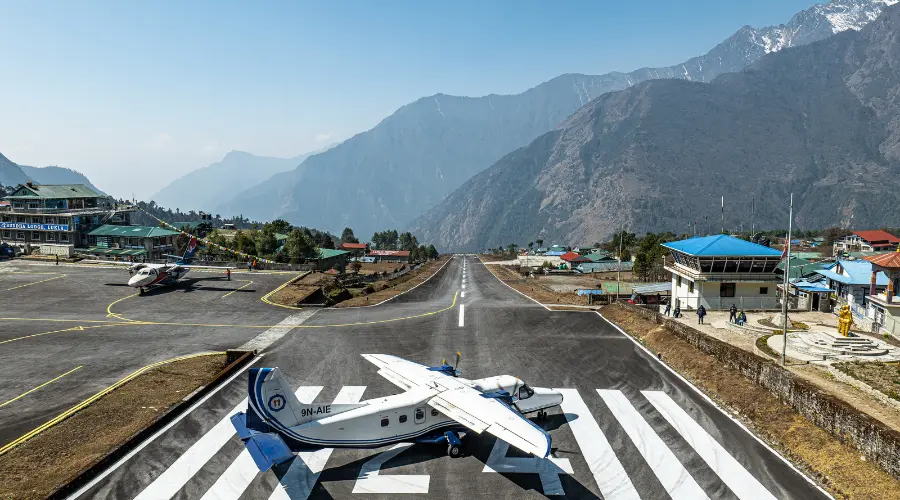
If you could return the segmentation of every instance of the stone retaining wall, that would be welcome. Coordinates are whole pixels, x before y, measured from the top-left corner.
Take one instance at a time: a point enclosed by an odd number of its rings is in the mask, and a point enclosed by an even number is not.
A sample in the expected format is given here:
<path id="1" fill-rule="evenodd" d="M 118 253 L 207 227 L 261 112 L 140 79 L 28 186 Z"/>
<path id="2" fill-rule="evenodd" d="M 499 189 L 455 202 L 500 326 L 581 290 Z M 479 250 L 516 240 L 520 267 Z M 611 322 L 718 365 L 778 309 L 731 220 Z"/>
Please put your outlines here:
<path id="1" fill-rule="evenodd" d="M 795 375 L 774 362 L 714 338 L 691 327 L 667 318 L 655 311 L 618 302 L 619 306 L 636 313 L 651 321 L 664 326 L 677 337 L 686 341 L 701 351 L 714 357 L 727 366 L 738 371 L 753 382 L 764 387 L 780 399 L 791 406 L 806 418 L 831 434 L 843 443 L 848 443 L 858 450 L 869 460 L 877 464 L 896 479 L 900 480 L 900 433 L 889 428 L 881 422 L 854 408 L 849 404 L 822 391 L 809 382 Z"/>

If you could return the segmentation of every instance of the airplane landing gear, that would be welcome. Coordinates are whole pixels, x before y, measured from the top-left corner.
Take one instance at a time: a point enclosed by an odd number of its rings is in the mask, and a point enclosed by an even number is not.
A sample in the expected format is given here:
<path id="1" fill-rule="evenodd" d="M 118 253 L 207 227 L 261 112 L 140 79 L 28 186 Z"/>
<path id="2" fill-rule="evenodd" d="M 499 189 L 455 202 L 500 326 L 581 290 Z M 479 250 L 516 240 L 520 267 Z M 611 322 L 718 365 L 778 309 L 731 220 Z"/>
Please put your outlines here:
<path id="1" fill-rule="evenodd" d="M 462 443 L 458 436 L 455 432 L 451 431 L 447 431 L 444 435 L 447 440 L 448 444 L 447 453 L 449 457 L 454 458 L 459 458 L 462 454 Z"/>
<path id="2" fill-rule="evenodd" d="M 537 412 L 537 418 L 540 420 L 545 420 L 547 419 L 547 415 L 546 411 L 542 410 L 541 410 Z"/>
<path id="3" fill-rule="evenodd" d="M 143 295 L 144 293 L 144 289 L 145 288 L 141 287 L 139 289 L 139 295 Z"/>

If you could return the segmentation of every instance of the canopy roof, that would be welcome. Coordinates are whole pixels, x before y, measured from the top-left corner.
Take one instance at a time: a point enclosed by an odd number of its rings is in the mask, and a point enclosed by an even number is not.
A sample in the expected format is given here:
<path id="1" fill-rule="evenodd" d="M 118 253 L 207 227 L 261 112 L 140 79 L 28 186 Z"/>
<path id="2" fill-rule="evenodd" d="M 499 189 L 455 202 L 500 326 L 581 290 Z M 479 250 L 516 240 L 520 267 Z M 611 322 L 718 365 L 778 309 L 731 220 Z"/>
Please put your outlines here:
<path id="1" fill-rule="evenodd" d="M 175 235 L 181 234 L 179 232 L 162 228 L 150 226 L 137 226 L 115 225 L 103 225 L 88 233 L 93 236 L 111 236 L 134 237 L 157 237 Z"/>
<path id="2" fill-rule="evenodd" d="M 781 255 L 781 251 L 724 234 L 719 235 L 696 237 L 679 241 L 663 243 L 662 246 L 693 256 L 738 257 L 773 257 Z"/>

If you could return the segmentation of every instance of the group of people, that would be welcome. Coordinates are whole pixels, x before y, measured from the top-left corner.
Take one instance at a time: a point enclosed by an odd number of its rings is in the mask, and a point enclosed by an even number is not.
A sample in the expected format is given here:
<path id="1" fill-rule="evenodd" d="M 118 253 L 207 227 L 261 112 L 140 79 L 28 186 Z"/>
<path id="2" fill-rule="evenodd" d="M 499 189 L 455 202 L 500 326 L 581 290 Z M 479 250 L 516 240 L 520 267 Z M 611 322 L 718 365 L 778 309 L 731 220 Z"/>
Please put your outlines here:
<path id="1" fill-rule="evenodd" d="M 247 261 L 248 272 L 252 272 L 254 269 L 258 270 L 258 260 L 254 259 Z"/>
<path id="2" fill-rule="evenodd" d="M 747 322 L 747 318 L 746 314 L 743 310 L 738 311 L 735 304 L 732 304 L 729 310 L 730 314 L 729 321 L 741 326 Z M 680 305 L 676 305 L 674 310 L 672 312 L 671 303 L 667 303 L 664 312 L 665 316 L 669 316 L 671 312 L 672 317 L 677 318 L 681 317 Z M 698 318 L 698 324 L 705 324 L 704 319 L 707 313 L 705 306 L 701 304 L 696 311 Z"/>

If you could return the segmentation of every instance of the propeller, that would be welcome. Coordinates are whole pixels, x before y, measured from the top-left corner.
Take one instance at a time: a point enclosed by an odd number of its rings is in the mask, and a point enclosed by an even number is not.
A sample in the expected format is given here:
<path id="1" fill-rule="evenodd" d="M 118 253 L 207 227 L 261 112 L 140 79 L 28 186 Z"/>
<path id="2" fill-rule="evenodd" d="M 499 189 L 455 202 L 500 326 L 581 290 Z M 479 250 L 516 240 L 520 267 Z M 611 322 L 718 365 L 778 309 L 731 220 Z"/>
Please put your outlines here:
<path id="1" fill-rule="evenodd" d="M 458 351 L 456 354 L 456 359 L 454 367 L 454 370 L 457 370 L 461 359 L 461 353 Z"/>

